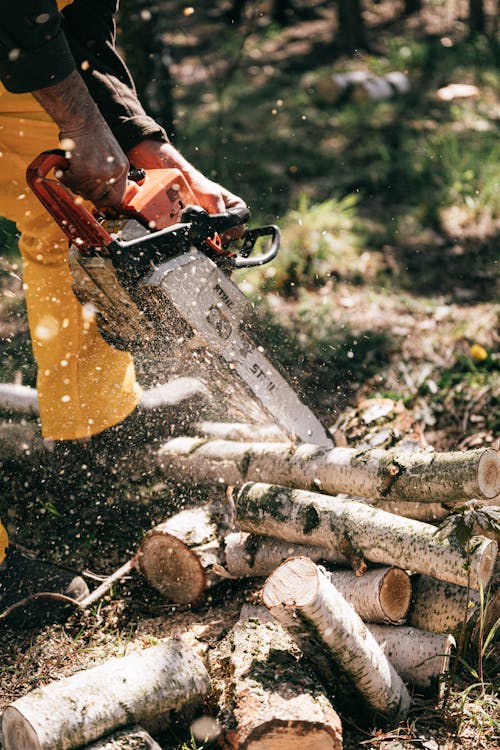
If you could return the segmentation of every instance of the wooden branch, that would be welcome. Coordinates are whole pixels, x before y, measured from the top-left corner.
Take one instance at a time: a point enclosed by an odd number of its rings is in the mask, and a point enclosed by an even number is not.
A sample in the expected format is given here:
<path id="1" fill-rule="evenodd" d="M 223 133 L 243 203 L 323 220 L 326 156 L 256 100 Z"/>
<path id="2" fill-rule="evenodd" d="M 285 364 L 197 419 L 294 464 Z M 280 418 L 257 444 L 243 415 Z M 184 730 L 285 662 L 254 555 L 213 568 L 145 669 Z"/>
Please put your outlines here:
<path id="1" fill-rule="evenodd" d="M 355 549 L 359 550 L 366 560 L 426 574 L 436 578 L 460 585 L 467 585 L 468 577 L 466 557 L 462 549 L 451 539 L 439 539 L 434 526 L 394 515 L 354 500 L 335 498 L 315 493 L 258 483 L 247 483 L 234 496 L 238 527 L 246 532 L 276 537 L 292 543 L 311 544 L 337 550 L 347 536 Z M 491 575 L 497 554 L 497 544 L 492 540 L 477 536 L 472 539 L 470 562 L 470 585 L 476 589 L 486 585 Z"/>
<path id="2" fill-rule="evenodd" d="M 402 681 L 361 619 L 319 568 L 309 558 L 291 558 L 283 564 L 265 581 L 262 594 L 264 603 L 283 626 L 289 631 L 303 651 L 314 660 L 315 652 L 308 642 L 320 638 L 321 644 L 332 660 L 339 664 L 372 709 L 385 716 L 400 720 L 406 716 L 410 705 L 410 697 Z M 304 630 L 297 631 L 297 619 L 301 624 Z"/>
<path id="3" fill-rule="evenodd" d="M 38 399 L 36 389 L 30 387 L 17 384 L 5 383 L 0 383 L 0 410 L 14 413 L 25 416 L 38 416 Z"/>
<path id="4" fill-rule="evenodd" d="M 230 441 L 180 437 L 168 441 L 158 452 L 159 466 L 171 475 L 188 474 L 196 481 L 240 485 L 246 481 L 262 481 L 302 489 L 319 490 L 328 494 L 346 493 L 354 496 L 387 501 L 432 502 L 454 503 L 466 499 L 484 499 L 492 502 L 500 496 L 500 453 L 490 448 L 481 448 L 463 452 L 439 453 L 374 449 L 334 448 L 330 450 L 307 444 L 296 446 L 289 443 L 242 443 Z"/>
<path id="5" fill-rule="evenodd" d="M 251 577 L 264 577 L 270 575 L 276 567 L 290 557 L 305 556 L 316 562 L 322 561 L 349 565 L 347 558 L 338 550 L 290 543 L 274 538 L 248 534 L 244 532 L 235 532 L 226 536 L 224 541 L 225 549 L 225 567 L 230 574 L 236 578 Z"/>
<path id="6" fill-rule="evenodd" d="M 316 750 L 342 750 L 342 730 L 340 720 L 323 690 L 298 657 L 298 650 L 292 639 L 264 607 L 244 605 L 239 620 L 222 643 L 211 652 L 210 661 L 221 688 L 221 719 L 223 730 L 218 744 L 226 750 L 287 750 L 294 747 L 309 748 Z"/>
<path id="7" fill-rule="evenodd" d="M 368 628 L 397 672 L 406 683 L 422 691 L 429 692 L 438 697 L 442 696 L 444 686 L 443 679 L 448 671 L 451 652 L 456 643 L 452 635 L 431 633 L 406 626 L 393 626 L 374 624 L 369 624 Z"/>
<path id="8" fill-rule="evenodd" d="M 85 746 L 84 750 L 163 750 L 151 736 L 148 732 L 140 727 L 135 726 L 112 734 L 94 743 Z"/>
<path id="9" fill-rule="evenodd" d="M 210 679 L 200 656 L 179 639 L 169 639 L 157 645 L 124 657 L 112 659 L 100 665 L 36 689 L 7 706 L 2 717 L 2 733 L 5 750 L 68 750 L 98 739 L 108 732 L 158 715 L 205 695 L 210 689 Z"/>
<path id="10" fill-rule="evenodd" d="M 451 633 L 456 635 L 462 627 L 464 623 L 469 621 L 476 614 L 479 603 L 479 592 L 475 590 L 469 590 L 468 596 L 466 586 L 440 581 L 425 575 L 412 576 L 412 586 L 413 592 L 411 605 L 407 620 L 407 624 L 416 628 L 437 633 Z"/>
<path id="11" fill-rule="evenodd" d="M 113 584 L 121 580 L 132 572 L 135 567 L 135 558 L 132 558 L 115 571 L 110 575 L 104 579 L 102 583 L 93 590 L 85 597 L 78 602 L 78 607 L 81 609 L 87 609 L 104 596 L 111 588 Z"/>
<path id="12" fill-rule="evenodd" d="M 360 576 L 355 575 L 352 571 L 338 571 L 322 570 L 327 578 L 350 604 L 365 622 L 400 624 L 405 620 L 410 606 L 412 589 L 409 575 L 400 568 L 383 568 L 368 570 Z"/>

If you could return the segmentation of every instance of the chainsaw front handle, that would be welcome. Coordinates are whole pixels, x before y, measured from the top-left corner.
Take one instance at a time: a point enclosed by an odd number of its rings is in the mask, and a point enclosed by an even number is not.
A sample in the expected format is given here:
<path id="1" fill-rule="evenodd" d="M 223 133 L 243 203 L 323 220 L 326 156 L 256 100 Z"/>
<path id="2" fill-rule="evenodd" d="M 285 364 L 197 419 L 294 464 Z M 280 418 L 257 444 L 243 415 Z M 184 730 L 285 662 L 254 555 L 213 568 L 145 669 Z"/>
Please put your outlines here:
<path id="1" fill-rule="evenodd" d="M 259 266 L 267 263 L 273 260 L 276 256 L 279 250 L 281 236 L 279 228 L 275 225 L 264 226 L 245 230 L 242 238 L 243 244 L 238 254 L 228 259 L 230 264 L 237 269 L 247 268 Z M 266 252 L 254 257 L 250 257 L 255 247 L 257 239 L 263 236 L 271 236 L 271 244 L 269 248 Z"/>

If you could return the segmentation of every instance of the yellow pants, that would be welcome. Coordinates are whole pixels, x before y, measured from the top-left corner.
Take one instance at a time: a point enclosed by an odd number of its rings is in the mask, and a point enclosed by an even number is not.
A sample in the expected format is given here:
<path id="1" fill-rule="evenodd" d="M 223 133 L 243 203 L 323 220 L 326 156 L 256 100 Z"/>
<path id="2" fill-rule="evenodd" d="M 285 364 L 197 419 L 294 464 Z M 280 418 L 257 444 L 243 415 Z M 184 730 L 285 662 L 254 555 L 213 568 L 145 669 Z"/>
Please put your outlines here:
<path id="1" fill-rule="evenodd" d="M 15 222 L 21 234 L 19 245 L 23 258 L 23 277 L 31 339 L 38 370 L 37 384 L 43 437 L 56 440 L 71 440 L 90 436 L 121 421 L 134 409 L 140 397 L 140 390 L 136 383 L 132 358 L 129 354 L 113 349 L 99 335 L 95 322 L 87 319 L 71 288 L 71 278 L 67 260 L 67 239 L 26 185 L 25 176 L 26 167 L 37 154 L 58 144 L 58 129 L 30 94 L 11 94 L 0 88 L 0 214 Z"/>

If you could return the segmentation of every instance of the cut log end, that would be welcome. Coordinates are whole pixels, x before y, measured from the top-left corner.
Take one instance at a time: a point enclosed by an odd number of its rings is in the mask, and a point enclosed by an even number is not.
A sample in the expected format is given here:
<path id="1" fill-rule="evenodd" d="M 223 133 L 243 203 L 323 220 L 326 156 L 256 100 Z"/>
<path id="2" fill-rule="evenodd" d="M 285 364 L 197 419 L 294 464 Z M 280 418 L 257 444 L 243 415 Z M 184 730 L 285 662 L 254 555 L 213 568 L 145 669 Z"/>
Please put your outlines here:
<path id="1" fill-rule="evenodd" d="M 6 750 L 41 750 L 41 746 L 36 732 L 26 718 L 13 706 L 7 706 L 2 716 L 2 723 L 3 743 Z"/>
<path id="2" fill-rule="evenodd" d="M 500 499 L 500 452 L 488 447 L 481 456 L 478 465 L 478 474 L 477 479 L 479 488 L 485 498 L 489 500 Z"/>
<path id="3" fill-rule="evenodd" d="M 381 582 L 379 596 L 381 607 L 388 621 L 393 622 L 401 622 L 407 616 L 411 602 L 412 590 L 410 579 L 406 572 L 397 568 L 391 568 L 383 578 Z"/>
<path id="4" fill-rule="evenodd" d="M 317 566 L 308 557 L 296 557 L 288 560 L 276 569 L 265 582 L 262 594 L 264 604 L 270 609 L 279 605 L 305 607 L 316 598 L 319 586 L 318 571 Z"/>
<path id="5" fill-rule="evenodd" d="M 280 726 L 277 718 L 276 723 L 271 727 L 259 727 L 259 736 L 253 736 L 242 746 L 242 750 L 338 750 L 339 746 L 338 736 L 331 734 L 324 729 L 302 721 L 290 721 Z"/>
<path id="6" fill-rule="evenodd" d="M 167 533 L 157 533 L 153 530 L 145 536 L 138 554 L 138 564 L 142 573 L 150 584 L 171 601 L 182 604 L 195 604 L 202 598 L 206 588 L 206 574 L 198 556 L 193 552 L 180 540 L 174 536 Z"/>

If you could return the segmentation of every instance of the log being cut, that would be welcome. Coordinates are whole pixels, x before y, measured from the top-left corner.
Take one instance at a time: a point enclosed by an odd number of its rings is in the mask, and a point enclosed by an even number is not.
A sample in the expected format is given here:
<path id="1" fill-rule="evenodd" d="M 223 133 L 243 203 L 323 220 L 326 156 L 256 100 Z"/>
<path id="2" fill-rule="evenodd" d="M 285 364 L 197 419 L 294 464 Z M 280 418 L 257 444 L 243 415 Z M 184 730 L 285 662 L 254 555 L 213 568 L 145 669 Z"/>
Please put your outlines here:
<path id="1" fill-rule="evenodd" d="M 210 660 L 214 667 L 214 682 L 220 686 L 222 709 L 221 713 L 222 733 L 218 743 L 226 750 L 342 750 L 342 730 L 340 720 L 322 688 L 305 665 L 295 644 L 288 634 L 264 607 L 244 605 L 239 620 L 223 641 L 212 652 Z"/>
<path id="2" fill-rule="evenodd" d="M 370 623 L 368 628 L 399 675 L 406 683 L 422 691 L 441 697 L 444 685 L 443 681 L 449 667 L 451 652 L 456 643 L 453 635 L 433 633 L 406 626 L 393 626 Z"/>
<path id="3" fill-rule="evenodd" d="M 468 585 L 468 561 L 460 546 L 449 539 L 439 539 L 435 527 L 429 524 L 397 516 L 356 501 L 299 490 L 258 483 L 247 483 L 234 496 L 238 528 L 249 533 L 273 536 L 292 543 L 309 544 L 338 549 L 346 538 L 368 560 L 379 564 L 396 566 L 405 570 L 417 572 L 460 585 Z M 470 587 L 477 589 L 486 585 L 492 573 L 497 553 L 497 546 L 494 541 L 478 536 L 471 539 L 470 572 Z"/>
<path id="4" fill-rule="evenodd" d="M 351 682 L 374 711 L 392 719 L 401 720 L 406 716 L 410 705 L 410 697 L 404 684 L 361 619 L 314 562 L 307 558 L 292 558 L 281 565 L 265 582 L 262 594 L 264 604 L 294 638 L 303 652 L 315 663 L 317 654 L 321 652 L 321 665 L 325 655 L 340 666 Z"/>
<path id="5" fill-rule="evenodd" d="M 178 639 L 171 638 L 160 644 L 120 658 L 114 658 L 100 665 L 36 689 L 7 706 L 2 717 L 2 733 L 5 750 L 67 750 L 95 741 L 111 731 L 161 715 L 173 708 L 178 708 L 205 695 L 210 690 L 210 679 L 201 657 L 189 646 Z"/>
<path id="6" fill-rule="evenodd" d="M 167 441 L 158 452 L 158 465 L 171 476 L 185 473 L 200 482 L 222 483 L 237 486 L 247 481 L 265 482 L 302 489 L 318 490 L 331 495 L 342 493 L 375 500 L 432 503 L 453 503 L 467 499 L 488 500 L 492 505 L 500 500 L 500 453 L 492 449 L 480 448 L 464 452 L 436 453 L 426 451 L 367 449 L 340 447 L 329 449 L 305 443 L 297 446 L 289 443 L 246 443 L 198 438 L 180 437 Z"/>

